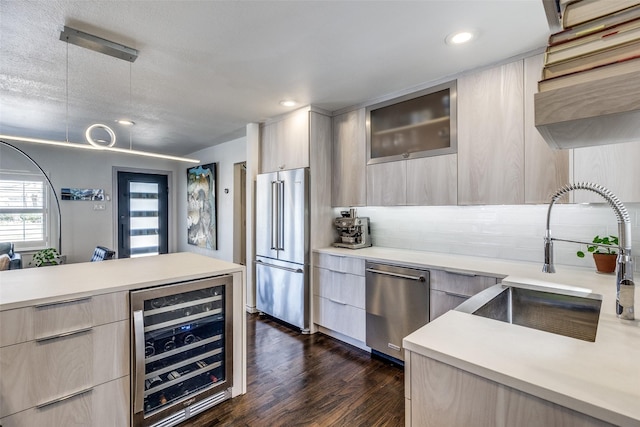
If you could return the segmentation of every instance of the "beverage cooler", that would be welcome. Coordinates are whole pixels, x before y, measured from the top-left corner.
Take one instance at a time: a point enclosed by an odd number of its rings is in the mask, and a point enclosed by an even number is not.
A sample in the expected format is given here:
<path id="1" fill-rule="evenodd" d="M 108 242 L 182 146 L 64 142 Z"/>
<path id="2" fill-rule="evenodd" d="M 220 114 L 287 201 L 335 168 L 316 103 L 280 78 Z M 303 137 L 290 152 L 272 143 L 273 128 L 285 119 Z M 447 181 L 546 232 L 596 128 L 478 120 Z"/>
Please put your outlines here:
<path id="1" fill-rule="evenodd" d="M 172 426 L 231 397 L 233 348 L 232 331 L 232 275 L 210 278 L 130 292 L 132 328 L 132 426 Z"/>

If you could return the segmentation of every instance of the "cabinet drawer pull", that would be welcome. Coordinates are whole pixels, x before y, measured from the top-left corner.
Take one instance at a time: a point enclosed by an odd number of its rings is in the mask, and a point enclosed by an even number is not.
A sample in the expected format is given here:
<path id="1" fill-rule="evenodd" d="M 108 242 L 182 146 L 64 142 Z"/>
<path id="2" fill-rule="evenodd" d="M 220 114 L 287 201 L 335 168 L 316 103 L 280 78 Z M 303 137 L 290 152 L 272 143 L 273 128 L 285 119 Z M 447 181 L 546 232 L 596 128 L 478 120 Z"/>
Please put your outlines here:
<path id="1" fill-rule="evenodd" d="M 444 271 L 451 274 L 456 274 L 462 276 L 470 277 L 474 277 L 478 276 L 477 274 L 469 272 L 464 271 L 447 269 L 443 269 L 443 271 Z"/>
<path id="2" fill-rule="evenodd" d="M 331 298 L 328 298 L 328 300 L 334 303 L 345 306 L 348 305 L 347 303 L 335 300 Z"/>
<path id="3" fill-rule="evenodd" d="M 93 391 L 93 387 L 92 387 L 85 389 L 53 400 L 37 405 L 36 406 L 37 409 L 41 409 L 48 406 L 59 403 L 77 396 L 85 394 Z"/>
<path id="4" fill-rule="evenodd" d="M 71 336 L 88 332 L 92 331 L 92 327 L 82 329 L 68 332 L 39 338 L 35 339 L 36 342 L 42 342 Z"/>
<path id="5" fill-rule="evenodd" d="M 445 295 L 462 298 L 464 298 L 466 299 L 470 297 L 467 295 L 456 293 L 453 292 L 443 291 Z"/>
<path id="6" fill-rule="evenodd" d="M 92 298 L 90 295 L 89 297 L 85 297 L 60 301 L 53 302 L 36 305 L 33 307 L 38 308 L 43 308 L 57 305 L 61 305 L 71 303 L 86 301 L 90 301 Z"/>

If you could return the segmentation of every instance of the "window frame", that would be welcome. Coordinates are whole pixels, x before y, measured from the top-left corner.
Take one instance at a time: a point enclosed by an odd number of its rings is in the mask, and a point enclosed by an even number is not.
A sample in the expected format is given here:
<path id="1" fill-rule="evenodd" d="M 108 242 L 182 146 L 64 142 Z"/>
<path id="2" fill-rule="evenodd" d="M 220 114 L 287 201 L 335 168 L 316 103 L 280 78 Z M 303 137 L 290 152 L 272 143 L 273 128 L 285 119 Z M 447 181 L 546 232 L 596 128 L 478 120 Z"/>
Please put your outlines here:
<path id="1" fill-rule="evenodd" d="M 0 181 L 38 182 L 42 184 L 42 207 L 35 208 L 23 207 L 6 207 L 0 206 L 0 214 L 7 213 L 11 214 L 20 213 L 34 213 L 43 215 L 42 236 L 41 240 L 10 240 L 14 245 L 14 250 L 19 251 L 39 250 L 51 246 L 52 238 L 51 232 L 50 195 L 51 188 L 47 179 L 41 173 L 25 171 L 6 170 L 0 170 Z"/>

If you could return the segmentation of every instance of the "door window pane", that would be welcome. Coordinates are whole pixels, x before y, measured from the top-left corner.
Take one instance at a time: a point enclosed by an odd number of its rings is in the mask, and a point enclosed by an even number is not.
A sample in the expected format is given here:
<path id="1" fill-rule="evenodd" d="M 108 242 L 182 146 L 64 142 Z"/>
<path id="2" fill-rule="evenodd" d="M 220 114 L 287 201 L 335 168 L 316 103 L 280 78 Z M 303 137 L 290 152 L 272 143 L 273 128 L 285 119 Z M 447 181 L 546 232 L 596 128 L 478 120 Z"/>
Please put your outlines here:
<path id="1" fill-rule="evenodd" d="M 131 257 L 135 257 L 153 255 L 159 254 L 159 228 L 158 224 L 159 208 L 159 186 L 157 183 L 129 182 L 130 219 L 130 241 Z"/>

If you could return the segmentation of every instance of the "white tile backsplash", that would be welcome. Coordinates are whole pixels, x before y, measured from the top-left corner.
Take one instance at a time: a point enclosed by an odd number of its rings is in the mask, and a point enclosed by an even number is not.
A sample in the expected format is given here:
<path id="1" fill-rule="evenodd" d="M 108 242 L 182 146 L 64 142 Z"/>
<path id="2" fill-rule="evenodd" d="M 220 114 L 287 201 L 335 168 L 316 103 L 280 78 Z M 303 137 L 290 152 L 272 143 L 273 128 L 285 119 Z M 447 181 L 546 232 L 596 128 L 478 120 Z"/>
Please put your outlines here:
<path id="1" fill-rule="evenodd" d="M 370 217 L 373 245 L 398 248 L 538 262 L 542 265 L 543 253 L 543 238 L 545 231 L 548 205 L 501 205 L 497 206 L 453 206 L 364 207 L 357 208 L 357 215 Z M 584 204 L 554 205 L 551 216 L 551 233 L 554 237 L 589 241 L 596 235 L 618 235 L 617 219 L 612 209 L 606 204 Z M 593 267 L 593 260 L 588 256 L 581 260 L 575 255 L 576 251 L 585 248 L 578 244 L 559 242 L 554 242 L 555 264 Z M 626 204 L 631 218 L 634 254 L 640 253 L 640 204 Z M 337 217 L 344 208 L 335 208 L 334 212 Z M 636 262 L 636 272 L 640 268 Z"/>

